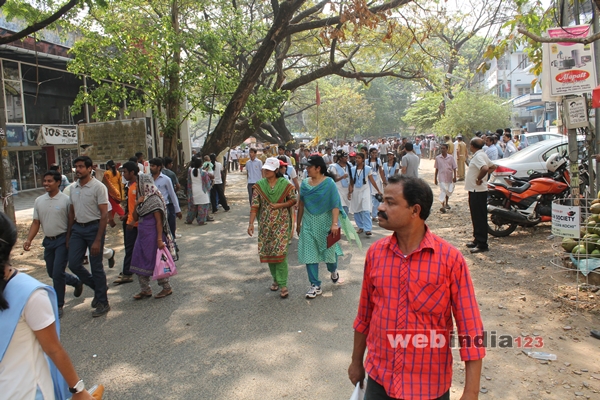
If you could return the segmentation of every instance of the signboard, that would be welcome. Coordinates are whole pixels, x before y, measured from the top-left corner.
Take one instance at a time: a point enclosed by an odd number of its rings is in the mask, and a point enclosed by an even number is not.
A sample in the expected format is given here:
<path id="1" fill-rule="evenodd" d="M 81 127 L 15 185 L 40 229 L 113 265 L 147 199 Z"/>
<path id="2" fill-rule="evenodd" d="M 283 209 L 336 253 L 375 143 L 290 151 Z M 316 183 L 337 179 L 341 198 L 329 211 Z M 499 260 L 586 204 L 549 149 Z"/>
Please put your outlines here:
<path id="1" fill-rule="evenodd" d="M 558 43 L 551 43 L 546 47 L 549 51 L 544 52 L 544 58 L 549 65 L 551 88 L 551 96 L 560 96 L 590 92 L 597 86 L 596 79 L 596 71 L 594 59 L 594 48 L 593 44 L 584 44 L 564 42 Z M 584 26 L 564 27 L 554 28 L 548 29 L 548 35 L 552 38 L 562 38 L 566 37 L 577 38 L 587 37 L 591 32 L 591 26 L 583 25 Z"/>
<path id="2" fill-rule="evenodd" d="M 552 205 L 552 234 L 557 236 L 580 239 L 580 210 L 579 206 L 566 206 L 554 203 Z"/>
<path id="3" fill-rule="evenodd" d="M 37 136 L 37 143 L 39 146 L 54 145 L 77 145 L 77 132 L 76 128 L 64 127 L 58 127 L 42 125 L 39 129 L 39 132 Z"/>
<path id="4" fill-rule="evenodd" d="M 576 97 L 572 98 L 568 98 L 564 100 L 564 112 L 565 122 L 568 129 L 573 129 L 587 127 L 588 125 L 588 116 L 585 98 L 581 97 Z"/>

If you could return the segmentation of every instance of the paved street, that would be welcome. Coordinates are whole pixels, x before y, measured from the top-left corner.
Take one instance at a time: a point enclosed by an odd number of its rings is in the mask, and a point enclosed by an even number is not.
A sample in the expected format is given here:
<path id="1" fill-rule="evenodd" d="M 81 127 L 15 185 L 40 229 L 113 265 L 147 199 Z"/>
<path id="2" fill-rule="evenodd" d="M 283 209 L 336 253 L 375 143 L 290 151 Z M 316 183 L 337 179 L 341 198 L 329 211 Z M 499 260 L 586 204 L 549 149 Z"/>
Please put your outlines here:
<path id="1" fill-rule="evenodd" d="M 311 302 L 304 298 L 308 283 L 305 267 L 298 264 L 295 237 L 290 253 L 290 297 L 283 300 L 269 289 L 271 279 L 266 266 L 259 263 L 256 240 L 247 236 L 248 212 L 244 175 L 231 174 L 227 191 L 232 206 L 230 212 L 219 211 L 215 216 L 216 222 L 203 226 L 178 224 L 180 255 L 179 274 L 172 279 L 174 294 L 164 299 L 131 300 L 139 290 L 137 282 L 120 286 L 109 285 L 109 299 L 112 309 L 106 318 L 91 319 L 92 290 L 86 288 L 81 298 L 73 298 L 69 288 L 62 325 L 62 340 L 86 384 L 101 383 L 107 385 L 105 399 L 234 399 L 277 399 L 285 397 L 292 399 L 348 399 L 352 390 L 346 372 L 352 346 L 352 322 L 356 311 L 365 250 L 350 249 L 347 241 L 342 244 L 346 256 L 340 260 L 340 272 L 345 284 L 333 286 L 323 264 L 321 269 L 324 294 Z M 116 245 L 118 265 L 112 270 L 106 269 L 110 283 L 118 276 L 122 259 L 122 245 Z M 50 281 L 39 268 L 32 274 L 45 282 Z"/>
<path id="2" fill-rule="evenodd" d="M 345 283 L 333 286 L 322 264 L 323 295 L 309 302 L 303 297 L 308 285 L 305 267 L 298 264 L 295 238 L 290 249 L 289 298 L 283 300 L 268 289 L 271 281 L 267 266 L 259 263 L 256 236 L 250 239 L 246 233 L 249 210 L 244 175 L 232 173 L 228 178 L 227 194 L 231 205 L 231 212 L 219 211 L 208 226 L 178 224 L 180 253 L 179 274 L 172 279 L 174 294 L 162 300 L 150 299 L 135 301 L 131 297 L 140 290 L 137 283 L 108 287 L 112 310 L 107 317 L 91 318 L 92 291 L 86 288 L 82 297 L 76 299 L 68 288 L 62 327 L 62 340 L 78 371 L 87 384 L 102 383 L 107 387 L 105 399 L 303 399 L 348 400 L 352 391 L 346 372 L 350 359 L 353 335 L 352 325 L 358 303 L 364 255 L 370 243 L 389 233 L 375 226 L 373 239 L 363 238 L 363 250 L 352 247 L 342 238 L 342 247 L 346 255 L 340 259 L 340 274 Z M 597 315 L 577 311 L 562 301 L 575 279 L 548 267 L 553 251 L 547 239 L 551 227 L 545 225 L 536 230 L 520 229 L 508 238 L 490 238 L 491 252 L 475 257 L 467 254 L 462 244 L 470 238 L 470 222 L 465 193 L 460 184 L 452 200 L 452 212 L 441 215 L 435 206 L 427 222 L 433 231 L 462 250 L 469 264 L 486 329 L 517 337 L 532 334 L 544 336 L 544 351 L 559 355 L 556 362 L 539 361 L 526 357 L 520 349 L 489 349 L 484 362 L 481 399 L 526 400 L 575 398 L 575 392 L 597 399 L 600 361 L 587 355 L 598 353 L 598 341 L 587 336 L 590 327 L 599 327 Z M 34 242 L 38 252 L 24 253 L 17 247 L 13 252 L 13 263 L 44 282 L 51 283 L 42 266 L 39 235 Z M 116 228 L 109 230 L 107 243 L 117 251 L 117 266 L 112 270 L 106 269 L 109 282 L 114 281 L 120 271 L 123 254 L 122 237 Z M 463 364 L 454 350 L 454 375 L 451 398 L 459 400 L 464 382 Z M 432 161 L 423 160 L 420 173 L 427 181 L 432 182 Z M 26 220 L 20 219 L 20 239 L 16 246 L 22 245 Z M 30 218 L 31 210 L 21 211 Z"/>

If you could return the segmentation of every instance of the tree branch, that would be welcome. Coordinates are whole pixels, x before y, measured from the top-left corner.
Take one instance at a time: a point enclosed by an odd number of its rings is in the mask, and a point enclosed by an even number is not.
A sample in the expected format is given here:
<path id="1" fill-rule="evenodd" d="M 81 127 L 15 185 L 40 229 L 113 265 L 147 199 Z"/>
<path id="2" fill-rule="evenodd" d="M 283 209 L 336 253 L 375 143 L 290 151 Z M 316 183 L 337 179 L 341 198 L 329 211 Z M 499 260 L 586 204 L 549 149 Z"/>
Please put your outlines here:
<path id="1" fill-rule="evenodd" d="M 600 39 L 600 32 L 588 37 L 582 38 L 571 38 L 567 37 L 561 38 L 556 38 L 542 37 L 530 32 L 523 27 L 518 27 L 518 32 L 535 41 L 539 43 L 557 43 L 564 42 L 573 43 L 588 44 L 596 41 Z"/>
<path id="2" fill-rule="evenodd" d="M 290 24 L 285 32 L 290 35 L 300 32 L 336 25 L 341 22 L 341 16 L 331 17 L 332 18 L 321 19 L 304 23 Z M 370 12 L 375 14 L 396 8 L 413 1 L 414 0 L 392 0 L 381 5 L 369 8 Z"/>
<path id="3" fill-rule="evenodd" d="M 53 14 L 47 18 L 39 22 L 37 22 L 18 32 L 11 35 L 0 38 L 0 44 L 7 44 L 12 42 L 23 38 L 46 27 L 59 19 L 78 4 L 80 0 L 71 0 L 64 5 L 58 10 Z"/>

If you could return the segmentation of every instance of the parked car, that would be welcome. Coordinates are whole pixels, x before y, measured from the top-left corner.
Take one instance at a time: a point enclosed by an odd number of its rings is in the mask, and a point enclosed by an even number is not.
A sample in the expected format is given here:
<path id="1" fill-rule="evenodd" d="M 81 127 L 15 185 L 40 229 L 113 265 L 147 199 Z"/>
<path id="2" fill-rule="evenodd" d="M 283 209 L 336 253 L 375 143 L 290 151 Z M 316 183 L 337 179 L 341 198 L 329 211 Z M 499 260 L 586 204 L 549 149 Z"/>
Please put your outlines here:
<path id="1" fill-rule="evenodd" d="M 507 158 L 499 159 L 494 161 L 497 167 L 490 177 L 490 182 L 504 182 L 504 178 L 511 175 L 518 177 L 527 177 L 533 172 L 538 172 L 542 173 L 547 172 L 546 165 L 546 160 L 553 154 L 558 153 L 563 154 L 568 152 L 568 137 L 559 135 L 561 137 L 540 141 L 534 144 L 530 144 L 527 148 L 521 150 Z M 585 151 L 584 144 L 585 136 L 579 136 L 578 142 L 580 158 L 584 157 Z"/>
<path id="2" fill-rule="evenodd" d="M 527 139 L 528 144 L 531 145 L 546 140 L 557 138 L 564 138 L 564 135 L 562 135 L 557 133 L 543 132 L 534 132 L 530 133 L 523 134 Z"/>

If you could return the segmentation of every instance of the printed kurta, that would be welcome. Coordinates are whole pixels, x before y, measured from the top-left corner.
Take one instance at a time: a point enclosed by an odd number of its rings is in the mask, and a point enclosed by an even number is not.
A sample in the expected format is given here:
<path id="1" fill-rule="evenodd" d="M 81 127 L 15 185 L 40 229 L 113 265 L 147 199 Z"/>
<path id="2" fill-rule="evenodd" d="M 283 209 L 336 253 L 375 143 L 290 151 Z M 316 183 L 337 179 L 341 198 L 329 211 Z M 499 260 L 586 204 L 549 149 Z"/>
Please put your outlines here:
<path id="1" fill-rule="evenodd" d="M 258 245 L 260 261 L 263 263 L 279 263 L 284 261 L 287 257 L 288 247 L 292 237 L 292 208 L 273 209 L 266 193 L 264 193 L 258 184 L 253 185 L 252 208 L 257 214 L 258 226 Z M 296 200 L 295 187 L 289 183 L 277 203 L 284 203 L 290 200 Z"/>

